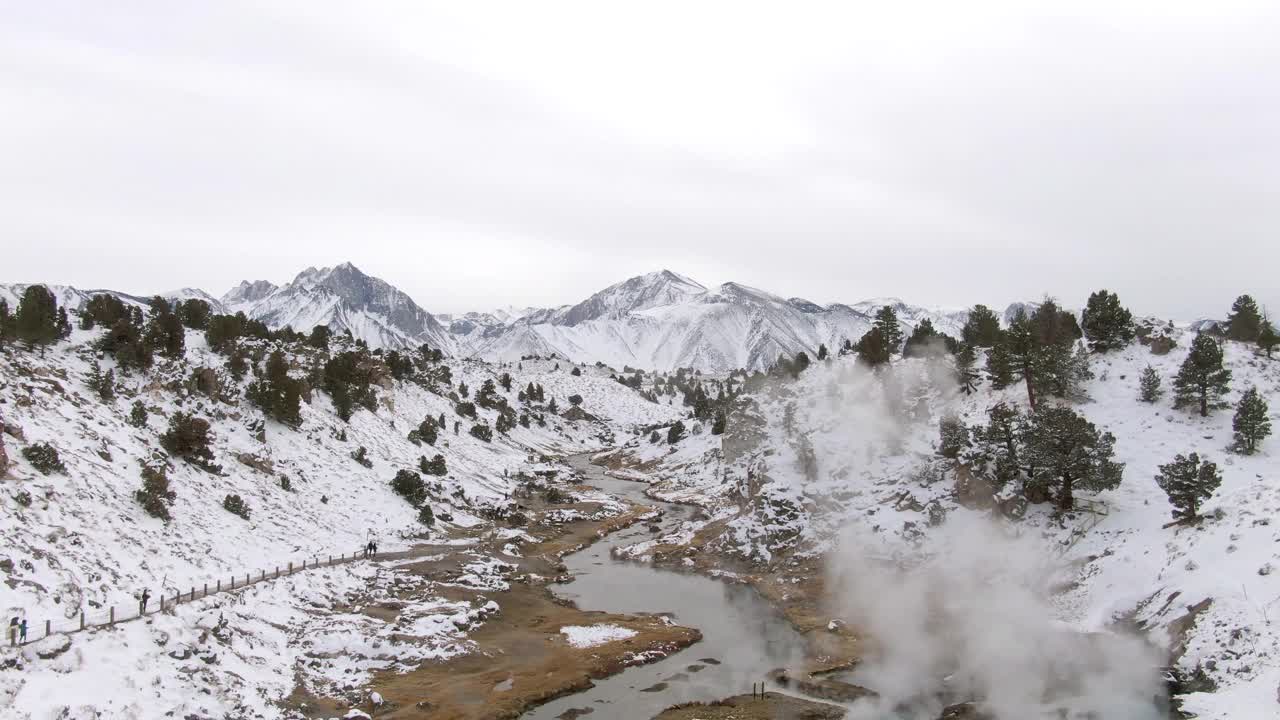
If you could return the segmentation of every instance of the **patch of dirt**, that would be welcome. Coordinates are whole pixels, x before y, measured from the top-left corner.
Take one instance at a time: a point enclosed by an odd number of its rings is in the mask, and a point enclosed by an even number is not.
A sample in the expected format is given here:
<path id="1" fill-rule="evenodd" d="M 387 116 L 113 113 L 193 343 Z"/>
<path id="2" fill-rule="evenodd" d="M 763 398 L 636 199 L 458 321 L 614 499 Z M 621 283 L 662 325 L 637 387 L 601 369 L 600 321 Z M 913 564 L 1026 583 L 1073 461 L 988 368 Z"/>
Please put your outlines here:
<path id="1" fill-rule="evenodd" d="M 749 695 L 741 695 L 710 703 L 692 703 L 673 706 L 656 715 L 653 720 L 838 720 L 845 717 L 847 711 L 836 706 L 774 693 L 767 693 L 763 699 Z"/>
<path id="2" fill-rule="evenodd" d="M 485 593 L 501 607 L 501 613 L 472 631 L 469 637 L 476 651 L 445 662 L 428 663 L 408 673 L 386 672 L 376 674 L 366 692 L 378 691 L 386 701 L 377 718 L 430 718 L 442 720 L 498 720 L 517 717 L 530 707 L 592 686 L 592 680 L 607 677 L 631 666 L 655 661 L 702 639 L 699 630 L 675 625 L 661 615 L 605 613 L 579 609 L 569 602 L 556 598 L 543 583 L 565 574 L 560 558 L 653 514 L 654 509 L 635 505 L 619 515 L 601 520 L 581 520 L 558 524 L 543 523 L 541 518 L 550 509 L 574 509 L 590 515 L 601 507 L 593 503 L 547 505 L 531 500 L 524 511 L 530 522 L 525 529 L 539 540 L 521 547 L 522 558 L 502 557 L 517 566 L 508 591 Z M 481 536 L 478 545 L 462 548 L 447 546 L 421 546 L 411 554 L 424 556 L 422 562 L 403 566 L 403 570 L 446 582 L 459 572 L 460 564 L 480 553 L 499 555 L 503 539 Z M 633 637 L 588 648 L 572 648 L 559 629 L 569 625 L 595 625 L 605 623 L 636 631 Z M 436 587 L 433 592 L 445 597 L 470 598 L 476 591 Z M 390 614 L 387 607 L 370 609 L 369 615 Z"/>

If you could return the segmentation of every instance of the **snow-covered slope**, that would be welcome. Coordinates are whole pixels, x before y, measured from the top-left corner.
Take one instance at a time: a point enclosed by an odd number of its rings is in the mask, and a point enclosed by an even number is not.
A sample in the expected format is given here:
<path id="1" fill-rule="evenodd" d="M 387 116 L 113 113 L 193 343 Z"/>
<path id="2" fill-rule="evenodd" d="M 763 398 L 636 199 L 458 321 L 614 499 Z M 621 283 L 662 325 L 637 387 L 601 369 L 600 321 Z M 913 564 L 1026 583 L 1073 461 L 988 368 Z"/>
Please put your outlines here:
<path id="1" fill-rule="evenodd" d="M 349 262 L 330 268 L 308 268 L 284 286 L 271 290 L 265 281 L 243 282 L 223 296 L 223 302 L 274 328 L 289 326 L 304 332 L 317 325 L 325 325 L 338 334 L 349 330 L 354 338 L 363 340 L 375 348 L 416 348 L 423 343 L 448 353 L 452 351 L 453 339 L 446 329 L 430 314 L 417 305 L 408 295 L 382 280 L 365 274 Z"/>
<path id="2" fill-rule="evenodd" d="M 555 354 L 582 362 L 602 361 L 611 365 L 663 370 L 685 367 L 720 373 L 739 368 L 764 369 L 783 357 L 806 351 L 812 356 L 823 343 L 832 351 L 846 339 L 855 340 L 869 329 L 875 312 L 885 305 L 894 305 L 906 332 L 927 317 L 940 332 L 957 335 L 967 316 L 964 311 L 946 311 L 910 306 L 894 298 L 849 305 L 837 304 L 822 306 L 800 298 L 787 299 L 733 282 L 709 289 L 677 273 L 666 270 L 632 278 L 612 286 L 576 305 L 530 313 L 511 323 L 484 327 L 458 326 L 460 352 L 495 360 L 510 360 L 525 356 Z"/>
<path id="3" fill-rule="evenodd" d="M 1280 681 L 1280 626 L 1273 621 L 1280 608 L 1280 438 L 1270 437 L 1256 456 L 1232 453 L 1232 410 L 1220 410 L 1205 418 L 1171 407 L 1171 390 L 1155 405 L 1138 400 L 1140 374 L 1149 364 L 1161 374 L 1168 389 L 1194 335 L 1187 329 L 1170 330 L 1179 345 L 1164 356 L 1138 344 L 1092 359 L 1095 378 L 1087 383 L 1088 401 L 1071 406 L 1100 428 L 1115 434 L 1115 459 L 1126 466 L 1118 489 L 1080 496 L 1077 512 L 1061 514 L 1048 505 L 1033 505 L 1021 521 L 994 516 L 1001 533 L 1018 539 L 979 550 L 969 561 L 988 570 L 1002 568 L 1007 547 L 1039 547 L 1038 567 L 1052 583 L 1042 612 L 1053 626 L 1088 633 L 1113 634 L 1140 627 L 1144 641 L 1168 651 L 1185 678 L 1207 677 L 1203 690 L 1182 696 L 1183 709 L 1203 718 L 1274 718 Z M 949 374 L 922 360 L 897 360 L 892 373 L 871 374 L 846 357 L 814 365 L 796 381 L 772 385 L 742 403 L 722 437 L 698 428 L 676 446 L 637 439 L 624 451 L 655 480 L 650 492 L 659 498 L 705 505 L 712 519 L 630 551 L 641 557 L 659 543 L 687 543 L 699 528 L 715 528 L 715 538 L 702 548 L 769 565 L 788 554 L 842 556 L 841 537 L 856 536 L 858 557 L 879 556 L 910 564 L 956 539 L 950 523 L 992 516 L 991 512 L 959 506 L 953 477 L 936 457 L 939 418 L 953 412 L 971 426 L 985 421 L 987 409 L 999 401 L 1026 409 L 1026 392 L 1020 385 L 996 392 L 985 384 L 969 397 L 950 387 Z M 1200 510 L 1204 517 L 1198 524 L 1169 527 L 1172 507 L 1154 479 L 1159 466 L 1192 451 L 1219 464 L 1224 482 Z M 1232 374 L 1230 402 L 1254 385 L 1270 403 L 1273 426 L 1280 426 L 1280 361 L 1263 358 L 1253 345 L 1225 341 L 1225 360 Z M 911 601 L 904 600 L 891 621 L 904 623 L 888 643 L 908 644 Z M 885 408 L 904 397 L 905 411 L 895 415 Z M 999 629 L 987 626 L 975 640 L 998 637 Z M 999 606 L 994 595 L 983 598 L 986 613 Z M 1158 651 L 1149 662 L 1158 666 L 1166 656 Z"/>
<path id="4" fill-rule="evenodd" d="M 397 470 L 418 468 L 419 458 L 442 454 L 449 472 L 443 477 L 423 476 L 437 520 L 431 535 L 480 524 L 486 508 L 506 502 L 519 473 L 541 468 L 536 458 L 597 449 L 639 426 L 672 420 L 678 413 L 588 367 L 575 376 L 566 362 L 535 362 L 501 368 L 476 360 L 449 360 L 453 382 L 434 391 L 409 381 L 382 380 L 376 413 L 358 408 L 348 424 L 336 417 L 327 393 L 311 389 L 296 430 L 268 420 L 244 398 L 244 381 L 235 381 L 199 332 L 188 331 L 184 359 L 160 360 L 147 375 L 123 374 L 109 358 L 98 358 L 93 344 L 103 331 L 75 329 L 71 339 L 42 352 L 0 347 L 0 421 L 9 465 L 0 477 L 0 602 L 5 617 L 28 617 L 33 637 L 42 637 L 46 618 L 57 632 L 75 626 L 82 610 L 92 623 L 103 622 L 109 608 L 137 608 L 137 592 L 149 587 L 153 601 L 237 575 L 271 573 L 278 566 L 352 553 L 372 535 L 384 551 L 401 546 L 400 533 L 427 533 L 414 508 L 389 487 Z M 357 606 L 393 600 L 412 581 L 386 567 L 333 568 L 180 608 L 177 615 L 121 626 L 120 632 L 79 635 L 69 653 L 48 663 L 35 660 L 44 644 L 28 647 L 26 669 L 0 673 L 0 714 L 70 710 L 66 717 L 158 717 L 151 708 L 182 708 L 201 717 L 276 717 L 273 706 L 295 687 L 298 668 L 310 668 L 340 687 L 363 681 L 372 670 L 465 652 L 461 631 L 485 609 L 421 596 L 413 629 L 370 623 Z M 571 421 L 547 412 L 545 427 L 533 422 L 485 442 L 467 433 L 472 421 L 459 416 L 450 396 L 462 382 L 476 389 L 506 372 L 514 379 L 511 391 L 497 390 L 517 409 L 517 391 L 534 382 L 563 409 L 575 394 L 598 420 Z M 166 455 L 157 441 L 175 412 L 191 413 L 210 421 L 217 474 L 203 471 Z M 164 464 L 174 496 L 169 523 L 147 515 L 136 499 L 143 461 Z M 21 454 L 37 442 L 56 447 L 66 471 L 42 475 Z M 226 621 L 235 624 L 217 654 L 183 663 L 182 648 L 194 649 L 208 633 L 223 634 Z M 116 372 L 115 398 L 103 400 L 87 385 L 92 361 Z M 413 444 L 407 434 L 427 417 L 447 419 L 434 446 Z M 318 359 L 311 348 L 292 347 L 292 372 L 299 377 Z M 240 495 L 251 509 L 247 520 L 222 508 L 227 495 Z M 213 396 L 196 390 L 193 377 L 202 367 L 211 370 Z M 127 422 L 134 400 L 148 408 L 148 419 L 138 428 Z M 497 412 L 479 408 L 480 419 L 494 426 Z M 351 457 L 360 446 L 367 452 L 368 468 Z M 250 354 L 272 347 L 245 339 Z M 477 558 L 477 573 L 485 576 L 488 560 Z"/>

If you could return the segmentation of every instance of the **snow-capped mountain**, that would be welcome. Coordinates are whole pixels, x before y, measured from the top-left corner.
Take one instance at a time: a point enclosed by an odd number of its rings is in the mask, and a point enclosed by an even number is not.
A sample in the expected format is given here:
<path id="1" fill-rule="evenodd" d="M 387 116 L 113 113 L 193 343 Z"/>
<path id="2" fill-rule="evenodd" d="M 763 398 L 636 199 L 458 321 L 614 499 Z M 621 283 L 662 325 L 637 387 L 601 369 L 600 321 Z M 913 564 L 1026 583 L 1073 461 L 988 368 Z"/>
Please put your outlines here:
<path id="1" fill-rule="evenodd" d="M 372 347 L 398 348 L 415 347 L 424 344 L 450 352 L 453 346 L 453 338 L 438 321 L 403 292 L 383 280 L 367 275 L 348 262 L 331 268 L 307 268 L 286 285 L 277 288 L 267 281 L 242 282 L 222 297 L 224 304 L 274 328 L 288 326 L 304 331 L 318 325 L 325 325 L 335 332 L 350 331 L 354 338 L 364 340 Z"/>
<path id="2" fill-rule="evenodd" d="M 255 281 L 243 281 L 229 291 L 221 298 L 221 302 L 232 311 L 240 311 L 250 307 L 254 304 L 279 289 L 278 285 L 266 280 L 259 280 Z"/>
<path id="3" fill-rule="evenodd" d="M 894 305 L 906 332 L 926 318 L 940 331 L 957 335 L 968 314 L 963 311 L 946 311 L 911 306 L 893 298 L 848 305 L 836 304 L 825 306 L 800 298 L 786 298 L 730 281 L 712 289 L 668 269 L 631 278 L 606 288 L 579 304 L 532 312 L 506 325 L 472 323 L 451 326 L 459 341 L 459 351 L 492 360 L 512 361 L 524 356 L 556 354 L 581 362 L 601 361 L 611 365 L 663 370 L 687 366 L 716 373 L 738 368 L 764 369 L 781 357 L 804 351 L 813 354 L 822 343 L 833 351 L 846 339 L 855 340 L 869 329 L 875 312 L 885 304 Z"/>
<path id="4" fill-rule="evenodd" d="M 819 304 L 800 297 L 787 298 L 731 281 L 711 288 L 669 269 L 637 276 L 610 286 L 577 303 L 551 308 L 505 307 L 486 312 L 432 315 L 396 287 L 346 263 L 330 268 L 307 268 L 281 287 L 267 280 L 243 281 L 218 299 L 199 289 L 187 288 L 164 294 L 169 300 L 204 299 L 215 313 L 244 313 L 274 328 L 289 326 L 304 333 L 319 324 L 338 332 L 348 331 L 374 348 L 407 348 L 425 344 L 453 355 L 511 362 L 530 355 L 558 355 L 575 361 L 662 370 L 686 367 L 717 373 L 739 368 L 765 369 L 782 357 L 805 351 L 812 356 L 823 343 L 833 352 L 847 339 L 854 342 L 871 327 L 875 313 L 886 304 L 894 307 L 905 333 L 927 318 L 938 331 L 958 337 L 968 311 L 910 305 L 897 298 L 878 298 L 851 304 Z M 51 285 L 60 305 L 77 310 L 94 294 L 107 292 L 145 308 L 150 296 Z M 25 285 L 0 286 L 0 294 L 15 309 Z"/>
<path id="5" fill-rule="evenodd" d="M 64 307 L 70 310 L 77 310 L 83 307 L 94 295 L 105 294 L 116 296 L 126 303 L 146 308 L 150 298 L 113 290 L 101 289 L 85 290 L 66 285 L 43 284 L 54 295 L 59 307 Z M 0 298 L 7 302 L 11 312 L 15 311 L 24 293 L 30 285 L 39 283 L 13 283 L 11 284 L 0 284 Z"/>

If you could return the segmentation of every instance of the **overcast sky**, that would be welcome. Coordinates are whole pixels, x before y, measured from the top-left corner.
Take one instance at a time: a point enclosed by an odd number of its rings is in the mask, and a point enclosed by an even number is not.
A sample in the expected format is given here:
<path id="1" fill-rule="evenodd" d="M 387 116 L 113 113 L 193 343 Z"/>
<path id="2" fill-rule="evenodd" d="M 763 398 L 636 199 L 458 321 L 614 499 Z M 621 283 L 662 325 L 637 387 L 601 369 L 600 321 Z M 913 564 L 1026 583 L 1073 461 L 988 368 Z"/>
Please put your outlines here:
<path id="1" fill-rule="evenodd" d="M 939 2 L 424 2 L 79 2 L 0 0 L 0 282 L 53 282 L 147 293 L 192 285 L 220 295 L 241 278 L 284 282 L 304 268 L 348 261 L 397 285 L 433 312 L 572 302 L 626 276 L 667 267 L 709 284 L 732 280 L 822 303 L 891 295 L 930 305 L 1000 304 L 1050 293 L 1079 304 L 1091 289 L 1111 287 L 1136 311 L 1183 318 L 1223 313 L 1240 291 L 1280 307 L 1280 3 L 1204 2 Z"/>

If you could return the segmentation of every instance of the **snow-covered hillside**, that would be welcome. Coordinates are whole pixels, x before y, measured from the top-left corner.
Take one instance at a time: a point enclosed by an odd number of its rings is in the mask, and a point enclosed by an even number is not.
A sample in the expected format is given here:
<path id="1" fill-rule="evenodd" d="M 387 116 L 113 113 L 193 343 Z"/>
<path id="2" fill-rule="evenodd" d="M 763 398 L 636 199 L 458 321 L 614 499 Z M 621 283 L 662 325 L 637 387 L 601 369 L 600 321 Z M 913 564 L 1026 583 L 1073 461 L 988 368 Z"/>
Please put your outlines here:
<path id="1" fill-rule="evenodd" d="M 684 366 L 720 374 L 737 368 L 764 369 L 783 357 L 803 351 L 813 355 L 822 343 L 833 349 L 847 339 L 855 341 L 870 328 L 875 312 L 885 305 L 894 306 L 907 333 L 922 320 L 929 318 L 939 332 L 957 335 L 968 314 L 963 311 L 946 311 L 909 306 L 893 298 L 850 305 L 834 304 L 825 307 L 800 298 L 787 299 L 733 282 L 709 289 L 682 275 L 666 270 L 628 279 L 599 292 L 577 305 L 531 313 L 503 326 L 460 326 L 459 351 L 492 360 L 513 360 L 523 356 L 556 354 L 581 362 L 602 361 L 612 365 L 667 371 Z"/>
<path id="2" fill-rule="evenodd" d="M 1156 648 L 1154 665 L 1167 649 L 1185 679 L 1182 709 L 1203 718 L 1275 718 L 1280 654 L 1280 528 L 1280 439 L 1270 438 L 1255 456 L 1232 452 L 1232 409 L 1219 410 L 1206 418 L 1173 408 L 1169 391 L 1155 405 L 1139 401 L 1138 376 L 1149 364 L 1162 375 L 1167 390 L 1194 336 L 1186 329 L 1169 331 L 1178 346 L 1163 356 L 1136 342 L 1119 352 L 1094 356 L 1087 400 L 1071 407 L 1115 438 L 1115 459 L 1126 464 L 1119 488 L 1095 494 L 1080 493 L 1077 511 L 1061 513 L 1048 504 L 1032 505 L 1023 519 L 1012 520 L 992 511 L 962 507 L 956 500 L 955 474 L 936 455 L 941 417 L 953 412 L 971 426 L 985 421 L 987 410 L 999 401 L 1026 408 L 1027 397 L 1021 384 L 996 392 L 985 383 L 971 396 L 956 391 L 949 370 L 926 360 L 897 360 L 892 371 L 873 374 L 845 356 L 814 365 L 793 382 L 780 382 L 740 399 L 724 436 L 713 436 L 702 426 L 675 446 L 638 437 L 618 456 L 649 474 L 653 496 L 706 506 L 712 516 L 628 551 L 643 558 L 659 547 L 684 544 L 769 568 L 793 557 L 880 557 L 912 566 L 963 543 L 958 530 L 968 519 L 989 517 L 1009 543 L 1034 543 L 1046 586 L 1044 620 L 1053 627 L 1032 629 L 1028 638 L 1057 627 L 1118 637 L 1133 627 Z M 1203 521 L 1173 526 L 1170 501 L 1154 480 L 1159 466 L 1192 451 L 1219 463 L 1223 484 L 1202 507 Z M 1224 341 L 1226 364 L 1233 373 L 1229 402 L 1254 385 L 1271 403 L 1273 425 L 1279 421 L 1280 361 L 1266 360 L 1252 344 Z M 974 551 L 984 568 L 1006 567 L 1004 541 Z M 928 622 L 910 615 L 917 601 L 903 599 L 890 618 L 896 623 Z M 905 625 L 884 642 L 906 644 L 910 635 Z M 982 599 L 987 615 L 997 600 Z M 893 598 L 889 587 L 879 588 L 884 599 Z M 928 680 L 917 669 L 916 686 Z M 856 538 L 854 551 L 841 539 Z M 989 626 L 981 636 L 998 637 Z M 979 592 L 1000 593 L 999 585 Z"/>
<path id="3" fill-rule="evenodd" d="M 149 588 L 154 602 L 217 581 L 353 552 L 375 537 L 383 552 L 405 546 L 403 538 L 433 536 L 481 524 L 487 508 L 506 503 L 519 474 L 543 468 L 540 458 L 596 449 L 629 434 L 632 426 L 671 421 L 677 411 L 648 401 L 593 367 L 573 376 L 564 360 L 497 367 L 476 360 L 451 360 L 452 382 L 435 391 L 413 382 L 381 379 L 376 413 L 359 408 L 347 424 L 336 416 L 328 394 L 311 388 L 296 430 L 268 419 L 244 398 L 245 380 L 237 383 L 199 332 L 187 331 L 184 357 L 157 361 L 147 374 L 126 374 L 93 348 L 102 330 L 75 330 L 71 338 L 42 351 L 0 347 L 0 413 L 9 468 L 0 474 L 0 605 L 6 617 L 26 617 L 36 638 L 50 619 L 56 630 L 74 626 L 83 611 L 91 624 L 104 619 L 109 608 L 136 609 L 138 592 Z M 79 635 L 72 652 L 47 663 L 32 661 L 23 673 L 2 673 L 0 707 L 16 708 L 20 718 L 67 706 L 78 719 L 80 704 L 115 717 L 148 717 L 151 678 L 164 701 L 204 716 L 237 716 L 246 705 L 258 711 L 289 693 L 304 654 L 325 680 L 347 685 L 386 663 L 388 648 L 418 638 L 393 654 L 400 663 L 462 652 L 465 637 L 457 630 L 484 613 L 484 606 L 422 600 L 421 627 L 378 631 L 387 637 L 363 637 L 368 618 L 339 606 L 374 601 L 411 581 L 382 568 L 320 569 L 314 579 L 291 578 L 286 589 L 271 585 L 179 609 L 178 616 L 108 634 Z M 473 390 L 510 372 L 513 389 L 497 392 L 518 408 L 516 392 L 533 382 L 566 410 L 571 395 L 583 396 L 583 407 L 601 420 L 570 421 L 546 412 L 546 425 L 517 426 L 487 443 L 467 433 L 473 421 L 457 415 L 451 394 L 463 382 Z M 251 642 L 220 658 L 225 667 L 186 679 L 166 654 L 226 622 L 241 623 Z M 178 411 L 207 419 L 212 427 L 215 474 L 165 454 L 157 440 Z M 437 523 L 425 528 L 416 509 L 390 489 L 392 476 L 439 452 L 448 466 L 446 477 L 424 476 Z M 165 467 L 174 498 L 169 523 L 148 515 L 136 499 L 144 461 Z M 66 470 L 44 475 L 24 458 L 22 450 L 41 443 L 55 447 Z M 93 361 L 117 373 L 113 399 L 104 400 L 88 385 Z M 442 416 L 447 420 L 434 446 L 409 441 L 409 432 L 425 419 Z M 289 350 L 295 376 L 304 373 L 314 351 L 295 345 Z M 224 509 L 224 498 L 234 493 L 248 504 L 247 520 Z M 50 703 L 50 689 L 69 684 L 87 689 Z M 143 426 L 128 423 L 135 400 L 147 409 Z M 479 418 L 493 426 L 497 411 L 479 408 Z M 271 343 L 245 340 L 248 350 L 270 350 Z M 476 573 L 488 574 L 485 558 L 477 558 Z M 211 689 L 214 697 L 198 697 L 197 687 Z M 364 447 L 367 466 L 352 457 Z M 315 666 L 314 657 L 339 658 Z M 123 677 L 113 665 L 130 668 Z"/>

